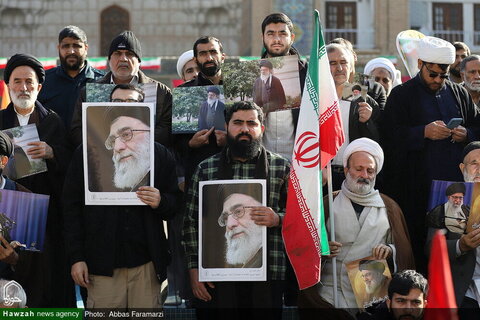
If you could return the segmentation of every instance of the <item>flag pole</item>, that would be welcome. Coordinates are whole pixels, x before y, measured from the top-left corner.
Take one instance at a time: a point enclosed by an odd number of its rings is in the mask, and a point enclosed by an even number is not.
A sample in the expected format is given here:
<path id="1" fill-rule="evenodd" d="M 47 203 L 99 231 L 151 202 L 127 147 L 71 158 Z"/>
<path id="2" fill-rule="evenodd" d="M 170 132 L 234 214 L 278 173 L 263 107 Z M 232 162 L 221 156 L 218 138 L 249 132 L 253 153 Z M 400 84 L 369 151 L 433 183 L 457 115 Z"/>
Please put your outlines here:
<path id="1" fill-rule="evenodd" d="M 332 182 L 331 161 L 327 165 L 327 174 L 328 194 L 329 208 L 330 230 L 330 237 L 331 241 L 335 241 L 335 226 L 333 208 L 333 191 Z M 336 257 L 333 257 L 332 260 L 333 289 L 334 307 L 338 308 L 337 280 Z"/>

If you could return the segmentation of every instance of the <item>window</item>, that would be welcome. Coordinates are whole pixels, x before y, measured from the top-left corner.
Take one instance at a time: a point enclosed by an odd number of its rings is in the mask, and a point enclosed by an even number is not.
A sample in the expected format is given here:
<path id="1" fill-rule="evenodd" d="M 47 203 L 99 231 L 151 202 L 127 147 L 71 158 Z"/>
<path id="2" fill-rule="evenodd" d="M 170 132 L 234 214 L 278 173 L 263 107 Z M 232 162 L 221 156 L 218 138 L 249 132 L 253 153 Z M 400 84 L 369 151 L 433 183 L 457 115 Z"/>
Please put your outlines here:
<path id="1" fill-rule="evenodd" d="M 357 10 L 355 2 L 326 2 L 326 26 L 325 39 L 327 43 L 331 40 L 339 37 L 344 38 L 352 42 L 354 46 L 357 42 Z"/>
<path id="2" fill-rule="evenodd" d="M 462 3 L 433 3 L 433 9 L 432 13 L 433 17 L 433 26 L 434 36 L 444 39 L 450 42 L 463 41 L 463 18 Z"/>
<path id="3" fill-rule="evenodd" d="M 480 44 L 480 4 L 475 4 L 474 7 L 474 45 L 479 46 Z"/>
<path id="4" fill-rule="evenodd" d="M 112 40 L 120 33 L 126 30 L 130 30 L 130 19 L 128 11 L 118 6 L 114 5 L 104 9 L 101 13 L 101 36 L 100 55 L 108 55 L 109 48 Z"/>

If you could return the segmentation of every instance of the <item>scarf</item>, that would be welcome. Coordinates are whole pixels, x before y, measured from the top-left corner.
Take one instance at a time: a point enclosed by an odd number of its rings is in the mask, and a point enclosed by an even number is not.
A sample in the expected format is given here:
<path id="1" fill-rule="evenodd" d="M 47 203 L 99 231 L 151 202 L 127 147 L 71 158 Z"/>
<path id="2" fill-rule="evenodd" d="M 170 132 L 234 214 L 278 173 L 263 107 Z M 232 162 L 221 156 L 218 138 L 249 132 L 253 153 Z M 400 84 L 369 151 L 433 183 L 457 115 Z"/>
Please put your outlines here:
<path id="1" fill-rule="evenodd" d="M 344 180 L 341 187 L 341 192 L 349 199 L 354 203 L 358 204 L 365 207 L 371 207 L 384 208 L 385 205 L 382 199 L 378 190 L 373 190 L 367 194 L 364 195 L 351 192 L 346 186 L 345 181 Z"/>

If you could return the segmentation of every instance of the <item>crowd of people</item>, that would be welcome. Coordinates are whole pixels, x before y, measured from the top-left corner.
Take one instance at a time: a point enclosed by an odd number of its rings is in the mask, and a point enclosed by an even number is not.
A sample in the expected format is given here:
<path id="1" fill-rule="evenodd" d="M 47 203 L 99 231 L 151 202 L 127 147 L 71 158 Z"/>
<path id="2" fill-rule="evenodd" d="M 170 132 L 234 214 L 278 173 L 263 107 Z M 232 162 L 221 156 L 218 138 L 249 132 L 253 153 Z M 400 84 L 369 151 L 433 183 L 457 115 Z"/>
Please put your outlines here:
<path id="1" fill-rule="evenodd" d="M 478 228 L 466 233 L 465 223 L 470 211 L 463 203 L 465 187 L 447 189 L 448 202 L 427 213 L 430 187 L 433 180 L 480 182 L 480 117 L 477 105 L 480 98 L 480 56 L 472 55 L 466 45 L 427 36 L 419 41 L 418 74 L 403 84 L 399 72 L 389 60 L 379 57 L 368 62 L 363 72 L 372 77 L 364 97 L 344 96 L 344 89 L 354 82 L 356 55 L 348 39 L 336 38 L 326 47 L 346 140 L 332 161 L 333 207 L 326 206 L 326 218 L 336 219 L 335 240 L 329 242 L 331 255 L 322 257 L 321 283 L 299 292 L 292 267 L 285 252 L 281 233 L 299 109 L 271 112 L 267 95 L 260 93 L 283 85 L 271 74 L 272 65 L 267 59 L 260 62 L 261 76 L 255 80 L 254 102 L 242 101 L 227 107 L 218 101 L 218 85 L 223 85 L 222 69 L 226 56 L 221 41 L 213 36 L 202 36 L 194 42 L 193 49 L 181 54 L 176 68 L 184 83 L 181 87 L 207 86 L 208 99 L 204 104 L 205 122 L 195 134 L 172 135 L 172 92 L 167 86 L 147 76 L 139 69 L 142 58 L 141 43 L 132 31 L 124 31 L 111 41 L 108 56 L 109 73 L 105 74 L 89 65 L 87 58 L 88 46 L 86 33 L 74 25 L 60 30 L 58 41 L 60 65 L 46 72 L 36 57 L 21 52 L 9 58 L 4 74 L 12 102 L 0 114 L 1 130 L 34 123 L 38 129 L 39 141 L 29 143 L 27 155 L 47 162 L 48 171 L 13 181 L 1 176 L 0 188 L 50 195 L 44 252 L 24 251 L 2 238 L 0 249 L 1 278 L 17 281 L 25 289 L 29 307 L 74 307 L 76 303 L 74 284 L 81 286 L 87 308 L 159 308 L 163 305 L 162 284 L 168 278 L 170 296 L 179 294 L 195 308 L 197 319 L 254 317 L 258 309 L 268 309 L 263 318 L 281 319 L 283 305 L 333 310 L 334 273 L 338 279 L 338 308 L 349 311 L 335 316 L 353 317 L 358 306 L 344 263 L 370 256 L 377 260 L 386 260 L 393 275 L 385 298 L 358 315 L 362 319 L 420 319 L 427 300 L 426 268 L 430 243 L 436 229 L 445 229 L 457 305 L 462 308 L 480 308 L 480 232 Z M 107 122 L 105 151 L 114 163 L 113 182 L 117 190 L 134 192 L 144 206 L 87 205 L 85 201 L 82 129 L 82 102 L 87 101 L 86 83 L 114 84 L 110 100 L 116 103 L 144 101 L 145 95 L 137 84 L 153 84 L 157 90 L 154 123 L 135 113 L 120 113 L 110 109 L 104 117 Z M 239 190 L 221 191 L 218 225 L 225 229 L 226 264 L 253 268 L 261 265 L 258 226 L 266 227 L 266 281 L 201 282 L 199 276 L 199 186 L 203 181 L 261 179 L 266 181 L 266 203 Z M 308 65 L 293 46 L 295 37 L 292 21 L 284 13 L 273 13 L 264 18 L 260 31 L 264 48 L 263 59 L 292 55 L 298 58 L 300 86 L 303 91 Z M 151 187 L 140 183 L 151 176 L 150 169 L 139 166 L 144 144 L 149 144 L 150 130 L 154 132 L 154 182 Z M 0 133 L 0 168 L 4 168 L 14 149 L 8 136 Z M 225 113 L 225 129 L 217 126 L 216 110 Z M 370 274 L 373 267 L 367 260 L 360 267 Z M 251 251 L 238 247 L 257 239 Z M 168 240 L 164 228 L 163 220 L 168 220 Z M 241 209 L 235 202 L 243 199 Z M 461 119 L 452 126 L 451 119 Z"/>

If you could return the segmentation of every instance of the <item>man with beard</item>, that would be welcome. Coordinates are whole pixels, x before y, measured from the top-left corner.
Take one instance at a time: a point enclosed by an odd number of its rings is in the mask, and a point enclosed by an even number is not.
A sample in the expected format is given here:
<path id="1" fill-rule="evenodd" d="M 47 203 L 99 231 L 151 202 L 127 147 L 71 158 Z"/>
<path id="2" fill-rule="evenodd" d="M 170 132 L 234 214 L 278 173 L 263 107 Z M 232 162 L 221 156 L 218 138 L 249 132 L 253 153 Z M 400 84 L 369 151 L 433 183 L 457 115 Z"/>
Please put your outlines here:
<path id="1" fill-rule="evenodd" d="M 225 124 L 224 116 L 225 104 L 219 99 L 220 95 L 220 91 L 218 87 L 214 86 L 207 87 L 207 100 L 202 103 L 200 107 L 198 121 L 198 130 L 205 130 L 209 131 L 212 127 L 216 128 L 213 130 L 221 130 L 223 133 Z"/>
<path id="2" fill-rule="evenodd" d="M 256 224 L 251 215 L 252 210 L 261 205 L 261 189 L 255 190 L 249 190 L 250 185 L 234 184 L 223 185 L 218 192 L 223 201 L 223 209 L 218 219 L 218 223 L 220 227 L 225 227 L 225 235 L 227 247 L 225 257 L 227 262 L 231 267 L 252 268 L 260 268 L 262 265 L 262 227 Z"/>
<path id="3" fill-rule="evenodd" d="M 472 98 L 473 102 L 478 106 L 480 101 L 480 55 L 471 55 L 462 60 L 460 64 L 460 72 L 463 85 L 467 90 Z"/>
<path id="4" fill-rule="evenodd" d="M 35 123 L 38 131 L 39 141 L 30 142 L 26 153 L 34 159 L 45 159 L 48 171 L 25 177 L 16 181 L 33 192 L 50 196 L 44 248 L 44 252 L 29 252 L 24 255 L 28 262 L 18 266 L 15 273 L 15 280 L 22 284 L 28 294 L 31 307 L 75 307 L 74 287 L 68 276 L 67 265 L 64 249 L 60 203 L 62 196 L 61 190 L 63 184 L 65 172 L 70 160 L 70 152 L 68 151 L 63 123 L 56 113 L 46 108 L 36 100 L 45 78 L 45 72 L 43 66 L 35 57 L 25 54 L 16 54 L 9 59 L 5 68 L 4 79 L 8 86 L 10 95 L 12 101 L 5 110 L 0 110 L 0 129 L 2 130 Z"/>
<path id="5" fill-rule="evenodd" d="M 273 112 L 282 107 L 286 104 L 286 99 L 284 90 L 281 81 L 273 75 L 273 66 L 271 62 L 267 60 L 261 60 L 259 64 L 260 68 L 260 77 L 255 80 L 252 94 L 254 102 L 263 109 L 267 116 L 269 112 Z"/>
<path id="6" fill-rule="evenodd" d="M 282 297 L 286 266 L 286 259 L 281 234 L 281 223 L 286 203 L 286 190 L 289 172 L 289 164 L 287 160 L 265 149 L 261 143 L 264 130 L 263 119 L 263 112 L 254 102 L 236 102 L 230 107 L 226 109 L 227 146 L 219 153 L 205 160 L 199 164 L 192 179 L 187 195 L 186 203 L 187 209 L 183 227 L 184 243 L 192 290 L 196 298 L 194 302 L 197 309 L 197 318 L 208 319 L 220 319 L 231 318 L 233 314 L 242 319 L 255 314 L 257 308 L 269 308 L 273 311 L 267 315 L 275 319 L 281 319 L 282 311 Z M 267 179 L 267 206 L 258 206 L 250 208 L 250 216 L 256 225 L 267 227 L 267 251 L 268 261 L 266 282 L 230 282 L 207 283 L 199 282 L 198 271 L 198 244 L 199 182 L 210 180 L 232 180 L 248 179 Z M 234 308 L 234 312 L 230 309 L 227 314 L 220 314 L 228 310 L 224 308 Z"/>
<path id="7" fill-rule="evenodd" d="M 466 227 L 470 212 L 470 208 L 463 204 L 463 198 L 465 194 L 465 185 L 462 183 L 453 183 L 445 190 L 448 197 L 448 202 L 437 207 L 427 213 L 426 224 L 428 228 L 426 251 L 430 250 L 431 242 L 436 231 L 442 229 L 446 231 L 445 234 L 455 293 L 456 302 L 459 307 L 460 319 L 474 319 L 478 318 L 478 311 L 480 298 L 477 291 L 480 287 L 480 266 L 478 262 L 480 259 L 480 228 L 474 228 L 471 232 L 466 233 Z M 460 169 L 463 174 L 465 182 L 480 182 L 479 166 L 480 162 L 480 141 L 474 141 L 467 145 L 463 151 L 463 161 L 460 165 Z M 474 213 L 478 200 L 475 200 L 472 207 Z"/>
<path id="8" fill-rule="evenodd" d="M 391 270 L 414 269 L 414 262 L 408 232 L 405 227 L 405 223 L 401 209 L 392 199 L 374 190 L 375 180 L 383 165 L 384 156 L 381 147 L 373 140 L 366 138 L 361 138 L 349 143 L 343 154 L 343 164 L 346 178 L 341 187 L 340 191 L 336 193 L 332 208 L 326 208 L 326 225 L 331 226 L 327 215 L 332 213 L 335 220 L 335 230 L 327 230 L 335 233 L 335 241 L 329 241 L 331 256 L 337 259 L 336 270 L 332 270 L 332 260 L 327 258 L 322 270 L 321 284 L 318 285 L 318 291 L 321 297 L 329 304 L 333 304 L 333 272 L 336 272 L 338 280 L 338 308 L 358 308 L 344 262 L 357 260 L 371 255 L 376 260 L 386 259 L 389 264 Z M 324 203 L 328 203 L 328 199 L 324 199 Z"/>
<path id="9" fill-rule="evenodd" d="M 68 182 L 64 187 L 64 219 L 67 251 L 71 264 L 71 275 L 76 284 L 86 288 L 88 292 L 87 308 L 160 308 L 163 302 L 160 296 L 162 282 L 166 279 L 166 269 L 170 260 L 168 244 L 164 233 L 163 220 L 171 219 L 176 211 L 178 187 L 173 157 L 163 145 L 154 142 L 154 186 L 148 186 L 150 170 L 150 140 L 149 113 L 143 108 L 131 107 L 113 107 L 107 110 L 104 116 L 109 126 L 105 146 L 109 150 L 114 150 L 112 159 L 115 164 L 114 185 L 122 191 L 128 192 L 135 191 L 136 195 L 145 205 L 135 206 L 85 206 L 83 151 L 82 147 L 76 150 L 66 178 Z"/>
<path id="10" fill-rule="evenodd" d="M 145 108 L 138 108 L 130 106 L 125 108 L 115 107 L 107 111 L 106 118 L 107 123 L 110 123 L 110 131 L 108 136 L 105 141 L 105 149 L 113 151 L 112 159 L 114 166 L 114 172 L 113 183 L 116 188 L 126 192 L 138 191 L 140 187 L 148 185 L 150 180 L 150 135 L 149 114 Z"/>
<path id="11" fill-rule="evenodd" d="M 478 110 L 465 88 L 448 80 L 449 65 L 455 61 L 455 48 L 447 41 L 433 37 L 423 37 L 419 43 L 418 75 L 410 80 L 392 89 L 382 116 L 382 139 L 386 155 L 383 190 L 397 201 L 403 210 L 412 241 L 417 267 L 420 272 L 426 271 L 426 260 L 422 249 L 426 239 L 425 216 L 418 213 L 427 212 L 428 197 L 432 180 L 461 181 L 463 177 L 457 167 L 462 160 L 462 150 L 467 143 L 478 139 L 479 127 Z M 446 126 L 452 118 L 463 118 L 462 124 L 451 129 Z"/>
<path id="12" fill-rule="evenodd" d="M 285 56 L 290 55 L 296 55 L 298 58 L 299 74 L 301 91 L 303 92 L 304 85 L 308 66 L 306 62 L 301 59 L 299 53 L 293 46 L 295 35 L 293 32 L 293 24 L 289 17 L 283 13 L 274 13 L 267 16 L 263 21 L 261 27 L 264 52 L 261 58 L 268 58 Z M 293 151 L 295 135 L 299 113 L 299 109 L 286 110 L 277 112 L 270 112 L 266 115 L 265 124 L 266 128 L 263 140 L 264 145 L 267 149 L 279 154 L 288 159 L 291 159 Z"/>
<path id="13" fill-rule="evenodd" d="M 40 102 L 54 111 L 60 116 L 67 130 L 69 129 L 72 118 L 74 108 L 80 92 L 80 88 L 89 82 L 93 82 L 104 76 L 104 73 L 90 66 L 86 59 L 88 50 L 87 36 L 83 30 L 75 26 L 71 25 L 65 27 L 60 31 L 58 39 L 59 43 L 57 47 L 59 52 L 60 66 L 47 70 L 45 80 L 41 91 L 38 97 Z"/>
<path id="14" fill-rule="evenodd" d="M 154 133 L 155 141 L 169 147 L 171 143 L 172 98 L 170 89 L 166 85 L 146 76 L 140 69 L 140 65 L 142 56 L 142 50 L 140 42 L 132 31 L 124 31 L 113 39 L 110 45 L 107 62 L 110 70 L 103 78 L 99 79 L 96 83 L 105 84 L 131 84 L 152 83 L 156 85 L 156 104 Z M 86 102 L 86 89 L 83 88 L 75 106 L 70 131 L 70 137 L 74 147 L 76 147 L 82 143 L 82 102 Z"/>
<path id="15" fill-rule="evenodd" d="M 453 45 L 455 49 L 455 60 L 450 66 L 450 75 L 449 79 L 453 82 L 458 83 L 460 84 L 462 81 L 460 65 L 463 60 L 464 59 L 469 56 L 470 56 L 470 50 L 468 46 L 464 43 L 462 42 L 454 42 Z"/>
<path id="16" fill-rule="evenodd" d="M 357 317 L 358 320 L 422 320 L 425 308 L 427 304 L 428 283 L 424 276 L 413 270 L 404 270 L 404 271 L 394 274 L 388 288 L 388 298 L 374 303 L 366 308 L 366 312 L 361 313 Z"/>
<path id="17" fill-rule="evenodd" d="M 373 260 L 363 260 L 359 262 L 359 271 L 361 272 L 361 276 L 365 284 L 365 294 L 363 300 L 364 303 L 368 303 L 374 300 L 381 299 L 387 295 L 387 290 L 389 282 L 389 279 L 383 274 L 385 270 L 385 266 L 382 262 Z"/>

